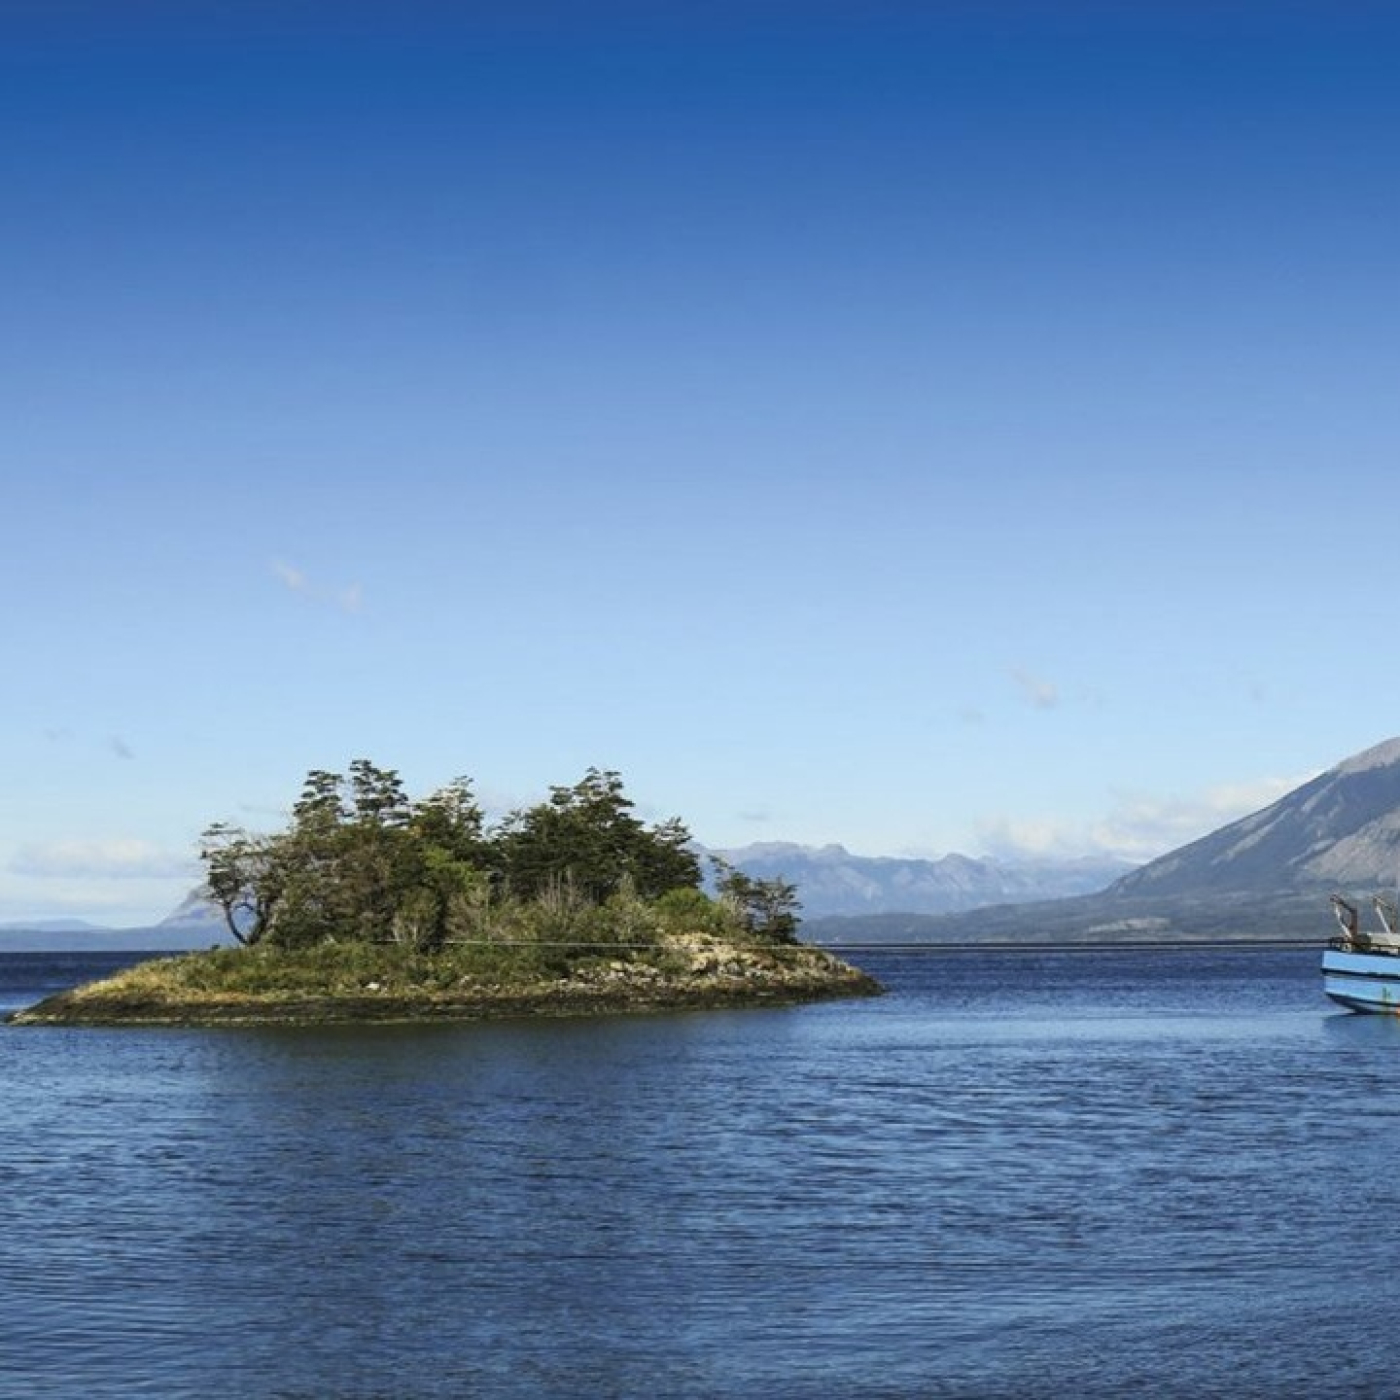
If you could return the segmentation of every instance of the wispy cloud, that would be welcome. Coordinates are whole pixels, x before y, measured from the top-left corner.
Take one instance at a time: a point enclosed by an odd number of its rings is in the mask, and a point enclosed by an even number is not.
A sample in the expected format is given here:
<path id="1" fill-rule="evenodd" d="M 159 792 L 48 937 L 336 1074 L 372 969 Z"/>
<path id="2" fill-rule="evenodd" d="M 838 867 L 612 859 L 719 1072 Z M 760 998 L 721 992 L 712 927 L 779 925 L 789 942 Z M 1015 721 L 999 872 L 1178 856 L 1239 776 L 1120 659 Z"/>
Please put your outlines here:
<path id="1" fill-rule="evenodd" d="M 1056 708 L 1060 703 L 1060 693 L 1057 685 L 1052 681 L 1033 674 L 1019 666 L 1011 671 L 1012 679 L 1020 690 L 1025 701 L 1034 708 L 1046 710 Z"/>
<path id="2" fill-rule="evenodd" d="M 334 607 L 346 613 L 357 613 L 362 604 L 362 589 L 358 582 L 339 588 L 327 588 L 316 584 L 300 569 L 283 561 L 274 561 L 271 565 L 271 572 L 287 589 L 317 603 Z"/>
<path id="3" fill-rule="evenodd" d="M 308 586 L 306 576 L 299 570 L 292 566 L 280 561 L 274 561 L 271 566 L 272 573 L 290 590 L 299 592 L 306 591 Z"/>
<path id="4" fill-rule="evenodd" d="M 1249 783 L 1219 785 L 1191 795 L 1120 794 L 1107 814 L 1098 820 L 1077 822 L 1048 818 L 999 817 L 979 824 L 978 833 L 983 851 L 1002 857 L 1106 855 L 1137 862 L 1150 860 L 1267 806 L 1315 775 L 1301 777 L 1268 778 Z"/>
<path id="5" fill-rule="evenodd" d="M 176 853 L 135 837 L 93 840 L 60 840 L 30 843 L 18 849 L 9 862 L 9 871 L 16 875 L 45 879 L 132 879 L 171 878 L 190 874 L 195 866 L 188 853 Z"/>

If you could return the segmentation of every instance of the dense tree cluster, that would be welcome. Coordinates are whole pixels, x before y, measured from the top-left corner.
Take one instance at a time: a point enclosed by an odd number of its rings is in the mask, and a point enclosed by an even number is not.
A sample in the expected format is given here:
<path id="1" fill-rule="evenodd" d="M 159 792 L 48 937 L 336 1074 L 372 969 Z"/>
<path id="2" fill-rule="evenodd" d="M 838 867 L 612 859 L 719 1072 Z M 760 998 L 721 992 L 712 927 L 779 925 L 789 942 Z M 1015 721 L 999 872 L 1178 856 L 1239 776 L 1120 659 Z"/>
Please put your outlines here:
<path id="1" fill-rule="evenodd" d="M 206 829 L 201 848 L 209 896 L 222 911 L 232 935 L 241 943 L 303 947 L 325 941 L 399 943 L 430 951 L 451 943 L 547 936 L 635 941 L 656 928 L 656 910 L 724 921 L 755 936 L 791 942 L 797 928 L 795 889 L 781 881 L 757 881 L 716 861 L 716 902 L 703 895 L 701 869 L 687 828 L 676 818 L 651 826 L 638 819 L 617 772 L 592 769 L 574 786 L 553 788 L 548 799 L 489 827 L 467 779 L 460 778 L 422 800 L 409 800 L 397 773 L 360 759 L 344 774 L 310 771 L 285 831 L 265 836 L 222 822 Z"/>

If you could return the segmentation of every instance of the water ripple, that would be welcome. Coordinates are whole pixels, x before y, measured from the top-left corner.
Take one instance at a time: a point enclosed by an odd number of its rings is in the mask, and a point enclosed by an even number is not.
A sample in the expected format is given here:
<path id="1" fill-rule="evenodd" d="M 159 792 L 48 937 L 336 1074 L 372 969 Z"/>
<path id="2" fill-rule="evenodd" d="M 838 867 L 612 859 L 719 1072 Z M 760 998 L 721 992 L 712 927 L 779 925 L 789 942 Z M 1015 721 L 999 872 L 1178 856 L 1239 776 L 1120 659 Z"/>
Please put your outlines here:
<path id="1" fill-rule="evenodd" d="M 1309 957 L 1263 953 L 1086 957 L 889 959 L 886 1000 L 779 1011 L 602 1022 L 316 1031 L 8 1032 L 0 1037 L 7 1129 L 0 1155 L 0 1357 L 7 1396 L 361 1400 L 485 1396 L 851 1397 L 1168 1396 L 1386 1393 L 1394 1365 L 1353 1303 L 1360 1283 L 1388 1294 L 1398 1040 L 1393 1023 L 1327 1015 Z M 1014 970 L 1018 997 L 998 996 Z"/>

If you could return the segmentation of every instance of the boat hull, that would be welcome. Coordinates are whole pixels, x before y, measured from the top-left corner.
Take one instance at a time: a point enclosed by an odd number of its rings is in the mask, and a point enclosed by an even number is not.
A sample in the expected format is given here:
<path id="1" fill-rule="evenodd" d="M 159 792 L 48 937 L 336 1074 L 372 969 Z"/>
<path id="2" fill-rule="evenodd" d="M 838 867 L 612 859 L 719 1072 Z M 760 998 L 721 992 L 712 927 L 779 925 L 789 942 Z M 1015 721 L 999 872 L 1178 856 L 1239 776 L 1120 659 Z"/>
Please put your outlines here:
<path id="1" fill-rule="evenodd" d="M 1400 957 L 1392 953 L 1369 953 L 1329 948 L 1324 950 L 1322 966 L 1325 994 L 1336 1003 L 1356 1011 L 1400 1015 Z"/>

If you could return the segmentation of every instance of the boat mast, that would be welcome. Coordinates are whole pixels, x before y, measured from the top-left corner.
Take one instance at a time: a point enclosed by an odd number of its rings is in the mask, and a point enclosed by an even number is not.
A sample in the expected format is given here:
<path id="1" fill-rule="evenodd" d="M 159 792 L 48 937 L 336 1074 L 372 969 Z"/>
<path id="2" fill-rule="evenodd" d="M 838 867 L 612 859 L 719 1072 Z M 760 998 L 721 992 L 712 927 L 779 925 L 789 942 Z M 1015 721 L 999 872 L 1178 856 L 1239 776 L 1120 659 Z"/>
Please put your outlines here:
<path id="1" fill-rule="evenodd" d="M 1395 901 L 1384 896 L 1378 894 L 1372 897 L 1374 906 L 1386 933 L 1393 937 L 1397 934 L 1397 928 L 1400 924 L 1400 912 Z"/>
<path id="2" fill-rule="evenodd" d="M 1362 940 L 1359 929 L 1358 908 L 1337 893 L 1330 897 L 1334 914 L 1342 930 L 1342 943 L 1348 947 L 1360 944 Z"/>

